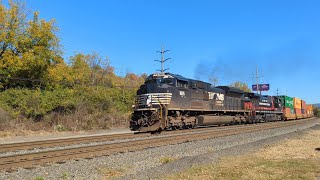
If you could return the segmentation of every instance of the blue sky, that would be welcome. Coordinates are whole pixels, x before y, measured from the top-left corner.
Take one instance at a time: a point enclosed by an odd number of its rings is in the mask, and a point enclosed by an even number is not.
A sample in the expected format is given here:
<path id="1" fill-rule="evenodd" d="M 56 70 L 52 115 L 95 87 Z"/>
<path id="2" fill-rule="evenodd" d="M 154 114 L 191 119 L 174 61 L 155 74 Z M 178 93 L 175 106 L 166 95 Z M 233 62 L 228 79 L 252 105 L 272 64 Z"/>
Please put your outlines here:
<path id="1" fill-rule="evenodd" d="M 281 93 L 299 97 L 310 103 L 320 103 L 320 85 L 319 81 L 320 73 L 320 20 L 320 1 L 270 0 L 219 1 L 215 0 L 163 0 L 159 1 L 153 0 L 94 0 L 90 1 L 62 0 L 49 1 L 27 0 L 26 5 L 27 9 L 40 12 L 40 17 L 49 20 L 54 18 L 60 30 L 58 34 L 61 39 L 65 58 L 67 59 L 76 52 L 90 53 L 95 50 L 102 56 L 108 56 L 117 73 L 121 75 L 127 71 L 139 74 L 144 73 L 151 74 L 161 66 L 152 60 L 161 58 L 155 52 L 160 49 L 162 45 L 171 50 L 166 56 L 172 58 L 166 65 L 172 73 L 180 74 L 186 77 L 208 81 L 208 77 L 214 75 L 219 79 L 218 85 L 226 85 L 238 80 L 252 85 L 256 66 L 258 66 L 261 76 L 260 83 L 270 83 L 271 89 L 267 94 L 275 94 L 277 87 Z"/>

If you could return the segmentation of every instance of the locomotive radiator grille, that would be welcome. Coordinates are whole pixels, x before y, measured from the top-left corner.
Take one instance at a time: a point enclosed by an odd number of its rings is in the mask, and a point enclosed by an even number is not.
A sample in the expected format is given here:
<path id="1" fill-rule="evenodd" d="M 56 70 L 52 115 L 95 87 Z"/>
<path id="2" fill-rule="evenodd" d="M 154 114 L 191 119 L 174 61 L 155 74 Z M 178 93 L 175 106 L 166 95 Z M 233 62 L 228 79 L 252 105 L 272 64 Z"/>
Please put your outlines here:
<path id="1" fill-rule="evenodd" d="M 172 93 L 148 93 L 150 94 L 146 94 L 138 95 L 136 100 L 137 106 L 149 106 L 149 107 L 153 105 L 159 105 L 161 104 L 166 105 L 170 104 L 171 99 L 172 95 Z"/>

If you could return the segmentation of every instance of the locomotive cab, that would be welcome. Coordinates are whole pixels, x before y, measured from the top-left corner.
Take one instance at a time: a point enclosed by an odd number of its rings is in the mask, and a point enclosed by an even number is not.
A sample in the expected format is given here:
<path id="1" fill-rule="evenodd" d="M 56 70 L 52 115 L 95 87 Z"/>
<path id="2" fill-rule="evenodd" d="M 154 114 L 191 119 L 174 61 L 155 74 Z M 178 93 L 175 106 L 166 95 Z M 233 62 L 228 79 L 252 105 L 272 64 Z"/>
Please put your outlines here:
<path id="1" fill-rule="evenodd" d="M 139 89 L 137 92 L 135 104 L 134 109 L 130 123 L 131 130 L 148 131 L 155 131 L 164 128 L 166 123 L 166 117 L 168 114 L 168 107 L 170 104 L 174 90 L 176 89 L 177 83 L 177 78 L 168 73 L 163 73 L 161 74 L 153 74 L 148 77 L 143 85 Z"/>

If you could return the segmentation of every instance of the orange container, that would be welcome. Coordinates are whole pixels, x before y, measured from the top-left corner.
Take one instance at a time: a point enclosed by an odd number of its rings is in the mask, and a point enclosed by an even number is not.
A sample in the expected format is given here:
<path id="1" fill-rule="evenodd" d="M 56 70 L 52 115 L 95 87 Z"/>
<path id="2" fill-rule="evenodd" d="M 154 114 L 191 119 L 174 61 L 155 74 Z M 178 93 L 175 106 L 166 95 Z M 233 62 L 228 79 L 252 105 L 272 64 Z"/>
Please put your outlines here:
<path id="1" fill-rule="evenodd" d="M 296 119 L 296 115 L 294 111 L 295 110 L 288 107 L 284 107 L 283 109 L 284 117 L 285 120 Z"/>
<path id="2" fill-rule="evenodd" d="M 312 118 L 314 116 L 313 109 L 313 105 L 309 105 L 309 112 Z"/>
<path id="3" fill-rule="evenodd" d="M 302 116 L 303 118 L 307 118 L 307 110 L 305 109 L 301 109 Z"/>
<path id="4" fill-rule="evenodd" d="M 294 108 L 297 109 L 301 109 L 301 99 L 294 97 Z"/>
<path id="5" fill-rule="evenodd" d="M 301 109 L 296 108 L 294 109 L 297 119 L 299 119 L 303 118 L 303 116 L 301 110 Z"/>
<path id="6" fill-rule="evenodd" d="M 313 105 L 312 104 L 308 104 L 306 105 L 307 111 L 307 117 L 313 117 Z"/>
<path id="7" fill-rule="evenodd" d="M 301 109 L 306 109 L 307 108 L 306 103 L 304 100 L 301 100 Z"/>

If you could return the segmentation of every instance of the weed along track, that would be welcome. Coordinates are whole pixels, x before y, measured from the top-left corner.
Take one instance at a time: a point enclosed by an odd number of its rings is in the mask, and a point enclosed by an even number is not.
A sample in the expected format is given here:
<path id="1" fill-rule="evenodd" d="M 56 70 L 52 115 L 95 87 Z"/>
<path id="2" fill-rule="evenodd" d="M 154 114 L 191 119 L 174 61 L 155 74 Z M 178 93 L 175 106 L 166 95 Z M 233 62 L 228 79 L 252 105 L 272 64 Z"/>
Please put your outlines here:
<path id="1" fill-rule="evenodd" d="M 263 126 L 257 125 L 241 126 L 241 128 L 228 127 L 220 128 L 212 128 L 215 130 L 205 131 L 202 129 L 198 129 L 193 133 L 182 133 L 185 131 L 180 131 L 180 133 L 174 132 L 167 136 L 152 136 L 152 138 L 138 139 L 133 139 L 132 141 L 122 142 L 116 142 L 109 144 L 100 144 L 98 145 L 81 147 L 64 149 L 47 151 L 25 154 L 14 155 L 8 156 L 4 156 L 0 158 L 0 170 L 10 170 L 15 169 L 21 167 L 31 167 L 37 165 L 41 165 L 52 162 L 60 162 L 72 159 L 85 158 L 89 158 L 113 154 L 123 152 L 131 151 L 135 151 L 147 148 L 162 146 L 186 142 L 191 141 L 202 140 L 206 139 L 240 134 L 253 132 L 270 129 L 285 127 L 294 125 L 305 124 L 313 121 L 309 119 L 307 120 L 303 120 L 286 122 L 278 123 L 269 123 Z M 147 134 L 142 134 L 145 136 Z"/>

